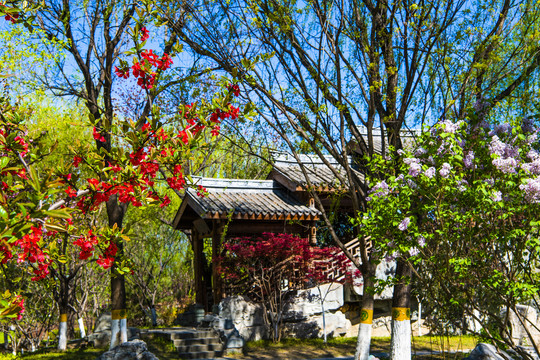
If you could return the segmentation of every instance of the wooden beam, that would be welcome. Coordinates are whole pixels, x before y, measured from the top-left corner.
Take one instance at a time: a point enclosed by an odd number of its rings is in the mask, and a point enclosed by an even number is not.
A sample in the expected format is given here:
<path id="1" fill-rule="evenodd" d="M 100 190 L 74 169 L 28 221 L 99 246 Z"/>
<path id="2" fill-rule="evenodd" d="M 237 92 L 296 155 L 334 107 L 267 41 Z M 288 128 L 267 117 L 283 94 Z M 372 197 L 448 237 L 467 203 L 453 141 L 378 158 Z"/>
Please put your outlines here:
<path id="1" fill-rule="evenodd" d="M 202 305 L 207 309 L 207 302 L 206 285 L 203 277 L 204 273 L 203 239 L 199 234 L 195 227 L 192 231 L 192 241 L 194 257 L 194 271 L 195 283 L 196 299 L 196 303 Z"/>
<path id="2" fill-rule="evenodd" d="M 221 258 L 222 246 L 221 240 L 224 227 L 222 223 L 218 221 L 213 221 L 212 236 L 212 283 L 213 299 L 214 305 L 218 305 L 223 298 L 224 292 L 224 287 L 221 275 L 218 270 L 221 264 L 220 259 Z"/>

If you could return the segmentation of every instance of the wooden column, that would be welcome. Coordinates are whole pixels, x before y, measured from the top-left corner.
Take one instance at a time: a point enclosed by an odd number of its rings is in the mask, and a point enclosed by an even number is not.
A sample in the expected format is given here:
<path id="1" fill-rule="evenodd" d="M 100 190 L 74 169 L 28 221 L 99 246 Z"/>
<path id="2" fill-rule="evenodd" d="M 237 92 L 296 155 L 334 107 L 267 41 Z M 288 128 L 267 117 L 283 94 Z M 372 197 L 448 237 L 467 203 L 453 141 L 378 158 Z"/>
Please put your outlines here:
<path id="1" fill-rule="evenodd" d="M 205 283 L 203 278 L 204 274 L 203 238 L 199 235 L 198 229 L 193 228 L 192 233 L 192 242 L 194 257 L 194 269 L 195 283 L 196 299 L 196 303 L 202 305 L 206 308 L 207 304 L 207 299 L 206 288 Z"/>
<path id="2" fill-rule="evenodd" d="M 214 221 L 212 231 L 212 284 L 214 305 L 217 305 L 223 299 L 224 291 L 224 285 L 220 274 L 218 270 L 221 264 L 220 259 L 222 246 L 221 239 L 224 227 L 219 221 Z"/>

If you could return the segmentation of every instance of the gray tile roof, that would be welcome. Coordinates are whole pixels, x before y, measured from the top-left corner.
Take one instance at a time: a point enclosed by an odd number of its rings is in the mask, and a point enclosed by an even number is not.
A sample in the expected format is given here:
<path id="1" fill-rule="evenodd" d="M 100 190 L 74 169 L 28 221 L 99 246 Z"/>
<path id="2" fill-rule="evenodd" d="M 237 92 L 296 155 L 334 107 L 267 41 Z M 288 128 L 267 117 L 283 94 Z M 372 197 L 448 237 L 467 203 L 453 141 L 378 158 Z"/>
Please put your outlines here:
<path id="1" fill-rule="evenodd" d="M 416 140 L 421 134 L 421 130 L 417 129 L 410 129 L 412 130 L 405 129 L 401 129 L 401 138 L 404 148 L 413 148 L 416 144 Z M 382 153 L 383 138 L 381 136 L 381 128 L 373 128 L 372 130 L 373 144 L 374 152 L 378 154 Z M 368 136 L 367 128 L 363 126 L 357 128 L 360 133 L 365 139 L 367 144 L 367 134 Z M 388 147 L 386 133 L 384 133 L 385 148 L 387 151 Z"/>
<path id="2" fill-rule="evenodd" d="M 341 184 L 339 180 L 331 169 L 328 164 L 345 179 L 347 179 L 347 175 L 345 170 L 336 160 L 329 156 L 325 156 L 326 164 L 322 159 L 316 155 L 298 155 L 300 160 L 306 171 L 310 183 L 321 190 L 330 190 L 342 188 L 346 188 L 348 184 Z M 281 182 L 291 182 L 288 184 L 282 184 L 293 191 L 299 190 L 292 187 L 304 187 L 308 185 L 306 177 L 294 156 L 286 153 L 276 153 L 273 154 L 274 158 L 274 165 L 271 177 Z M 363 180 L 364 175 L 354 167 L 356 166 L 350 156 L 348 160 L 353 173 L 358 179 Z"/>
<path id="3" fill-rule="evenodd" d="M 339 180 L 331 169 L 330 166 L 337 172 L 347 181 L 348 178 L 344 168 L 332 157 L 328 155 L 324 157 L 326 163 L 317 155 L 303 155 L 298 155 L 300 161 L 304 166 L 310 183 L 320 191 L 329 191 L 339 189 L 346 189 L 348 184 L 340 184 Z M 273 178 L 292 191 L 299 191 L 307 186 L 308 182 L 302 170 L 294 156 L 290 154 L 282 152 L 273 152 L 273 158 L 274 166 L 269 178 Z M 405 148 L 413 148 L 416 144 L 416 138 L 421 134 L 421 130 L 405 130 L 401 130 L 401 138 Z M 382 148 L 381 128 L 372 128 L 373 140 L 373 144 L 375 153 L 381 154 Z M 348 162 L 355 178 L 361 182 L 364 181 L 364 175 L 358 164 L 356 164 L 352 157 L 348 157 Z M 367 129 L 364 127 L 358 127 L 362 136 L 367 136 Z M 358 146 L 353 150 L 360 154 Z"/>
<path id="4" fill-rule="evenodd" d="M 290 194 L 274 180 L 246 180 L 202 178 L 194 178 L 195 185 L 200 185 L 207 189 L 206 197 L 197 195 L 197 189 L 190 188 L 186 192 L 185 200 L 202 218 L 226 218 L 232 210 L 232 218 L 242 219 L 281 220 L 317 220 L 320 213 L 317 209 L 306 206 Z"/>

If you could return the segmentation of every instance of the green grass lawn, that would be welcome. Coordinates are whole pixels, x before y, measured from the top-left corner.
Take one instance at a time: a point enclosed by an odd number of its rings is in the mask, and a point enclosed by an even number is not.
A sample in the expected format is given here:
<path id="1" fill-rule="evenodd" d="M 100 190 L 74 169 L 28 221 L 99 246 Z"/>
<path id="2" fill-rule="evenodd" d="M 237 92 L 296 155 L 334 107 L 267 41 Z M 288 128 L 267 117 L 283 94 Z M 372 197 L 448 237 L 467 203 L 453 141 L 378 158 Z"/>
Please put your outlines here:
<path id="1" fill-rule="evenodd" d="M 353 356 L 356 345 L 356 338 L 329 338 L 327 345 L 320 339 L 284 339 L 279 343 L 275 344 L 265 340 L 247 343 L 243 354 L 228 355 L 229 358 L 235 358 L 243 360 L 256 359 L 266 360 L 279 358 L 295 360 L 331 357 Z M 413 337 L 413 351 L 443 351 L 469 350 L 476 346 L 477 341 L 474 337 L 468 336 L 442 337 L 434 336 Z M 93 360 L 106 350 L 102 349 L 86 348 L 88 349 L 70 350 L 62 353 L 51 349 L 43 350 L 33 353 L 27 353 L 15 359 L 50 360 Z M 172 343 L 159 338 L 148 340 L 148 348 L 161 360 L 170 360 L 178 358 Z M 390 345 L 390 337 L 377 337 L 372 339 L 372 352 L 388 352 Z M 421 356 L 412 356 L 416 360 L 430 359 L 435 360 L 455 360 L 464 358 L 465 354 L 444 354 Z M 0 354 L 0 360 L 11 360 L 16 358 L 10 354 Z"/>
<path id="2" fill-rule="evenodd" d="M 309 356 L 305 358 L 353 356 L 356 346 L 356 338 L 331 338 L 326 345 L 322 339 L 285 339 L 276 344 L 266 340 L 246 343 L 244 354 L 239 358 L 248 359 L 254 359 L 259 358 L 270 359 L 274 357 L 280 357 L 294 359 L 301 359 L 304 353 Z M 422 337 L 414 337 L 412 346 L 413 352 L 418 351 L 442 352 L 468 350 L 472 349 L 476 346 L 477 340 L 471 336 L 440 337 L 436 336 L 424 336 Z M 390 337 L 372 337 L 371 351 L 388 353 L 390 348 Z M 460 359 L 465 356 L 457 355 L 440 354 L 435 356 L 417 356 L 416 359 Z"/>
<path id="3" fill-rule="evenodd" d="M 42 350 L 32 353 L 28 353 L 28 352 L 23 355 L 19 355 L 16 357 L 10 354 L 0 354 L 0 360 L 30 359 L 35 360 L 94 360 L 105 351 L 101 349 L 88 348 L 86 349 L 68 350 L 64 352 L 60 352 L 53 350 Z"/>

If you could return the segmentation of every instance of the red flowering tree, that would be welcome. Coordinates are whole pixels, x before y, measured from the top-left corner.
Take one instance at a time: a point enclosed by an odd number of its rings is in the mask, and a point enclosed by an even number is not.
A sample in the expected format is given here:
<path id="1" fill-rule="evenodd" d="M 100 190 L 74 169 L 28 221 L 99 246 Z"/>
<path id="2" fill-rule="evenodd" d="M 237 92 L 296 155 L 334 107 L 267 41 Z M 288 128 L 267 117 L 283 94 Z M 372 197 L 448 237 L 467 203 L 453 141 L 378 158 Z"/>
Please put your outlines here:
<path id="1" fill-rule="evenodd" d="M 3 161 L 2 180 L 8 197 L 3 196 L 0 214 L 5 221 L 0 224 L 0 262 L 14 261 L 32 271 L 36 281 L 48 276 L 55 265 L 70 260 L 68 247 L 77 252 L 80 265 L 93 261 L 105 269 L 111 269 L 111 304 L 114 319 L 111 347 L 127 339 L 125 313 L 125 288 L 124 275 L 130 272 L 130 261 L 123 256 L 123 242 L 128 239 L 122 228 L 123 219 L 129 205 L 138 207 L 149 204 L 169 205 L 170 201 L 160 184 L 166 183 L 172 189 L 180 193 L 190 183 L 183 174 L 184 163 L 190 154 L 210 139 L 219 135 L 221 121 L 226 118 L 236 119 L 241 111 L 231 103 L 238 92 L 237 86 L 224 84 L 223 90 L 209 102 L 180 106 L 176 116 L 162 117 L 152 104 L 165 85 L 160 83 L 162 73 L 172 66 L 173 42 L 168 41 L 161 55 L 146 47 L 150 32 L 140 24 L 134 24 L 131 34 L 134 46 L 127 54 L 134 57 L 130 67 L 124 59 L 118 59 L 120 37 L 132 21 L 137 5 L 133 4 L 124 12 L 115 34 L 111 33 L 110 15 L 115 4 L 103 11 L 109 18 L 95 20 L 105 22 L 103 29 L 107 45 L 99 61 L 89 61 L 95 51 L 82 51 L 70 25 L 73 20 L 69 11 L 61 12 L 63 17 L 57 19 L 54 12 L 44 13 L 40 23 L 45 34 L 57 38 L 46 27 L 59 19 L 71 46 L 66 48 L 74 57 L 83 74 L 86 90 L 75 94 L 84 98 L 89 112 L 89 124 L 95 144 L 74 144 L 72 158 L 62 163 L 51 173 L 39 175 L 30 164 L 41 157 L 32 153 L 32 147 L 26 139 L 24 126 L 19 122 L 4 116 L 0 125 L 3 132 L 2 152 L 8 155 Z M 132 75 L 137 79 L 136 84 L 144 91 L 146 102 L 143 113 L 137 120 L 123 119 L 115 115 L 112 94 L 113 79 L 123 81 Z M 0 12 L 11 22 L 27 21 L 14 2 L 0 7 Z M 104 226 L 89 225 L 86 217 L 103 207 L 107 210 L 108 224 Z M 16 309 L 22 310 L 20 299 L 11 297 L 2 303 L 11 315 Z M 95 76 L 88 64 L 98 64 L 100 76 Z M 60 306 L 61 322 L 65 317 L 67 304 Z M 26 203 L 29 209 L 19 207 L 16 202 Z M 205 189 L 198 189 L 204 195 Z"/>
<path id="2" fill-rule="evenodd" d="M 297 290 L 330 282 L 342 282 L 345 278 L 351 278 L 348 269 L 349 261 L 335 248 L 322 249 L 318 247 L 310 245 L 308 239 L 288 234 L 281 234 L 263 233 L 260 237 L 228 239 L 224 244 L 225 254 L 221 261 L 221 266 L 219 270 L 223 275 L 225 282 L 235 293 L 246 295 L 263 306 L 263 313 L 265 322 L 271 329 L 273 342 L 278 342 L 281 337 L 281 331 L 284 309 L 287 302 Z M 324 297 L 321 292 L 321 300 L 324 304 Z"/>

